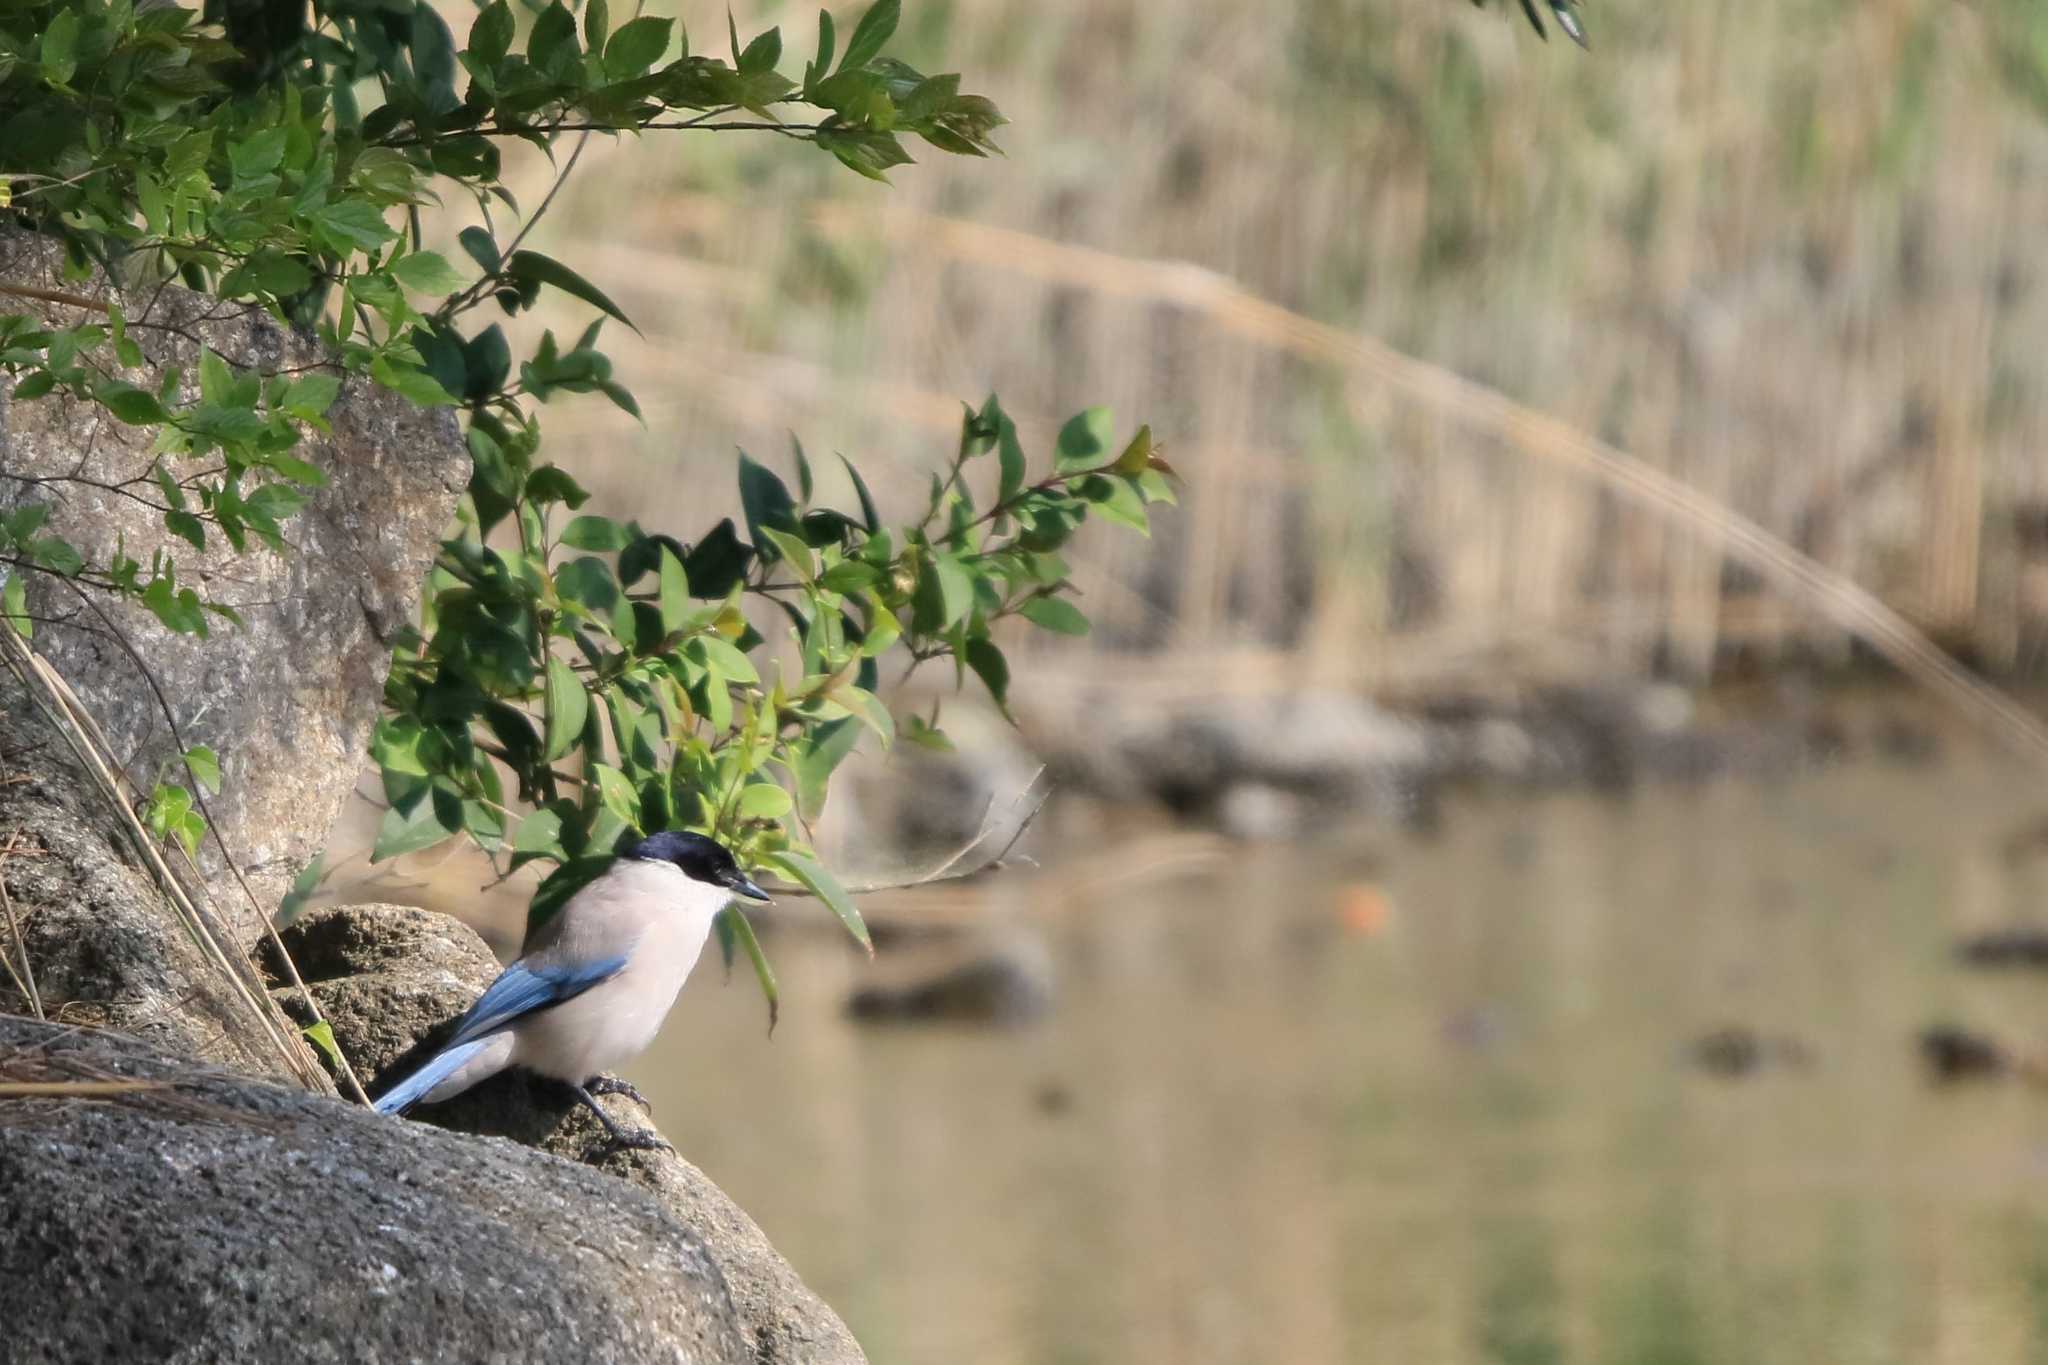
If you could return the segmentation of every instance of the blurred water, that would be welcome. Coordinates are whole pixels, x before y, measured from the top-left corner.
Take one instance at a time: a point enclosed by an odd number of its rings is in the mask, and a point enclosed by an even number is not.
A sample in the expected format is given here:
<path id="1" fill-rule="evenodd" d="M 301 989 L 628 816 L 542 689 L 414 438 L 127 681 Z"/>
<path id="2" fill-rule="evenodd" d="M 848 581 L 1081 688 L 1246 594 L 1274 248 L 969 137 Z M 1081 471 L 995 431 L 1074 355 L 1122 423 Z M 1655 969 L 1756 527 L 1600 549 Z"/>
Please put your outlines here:
<path id="1" fill-rule="evenodd" d="M 1645 791 L 1625 803 L 1567 796 L 1452 801 L 1439 832 L 1386 845 L 1373 886 L 1361 888 L 1352 851 L 1253 850 L 1198 875 L 1036 904 L 1060 971 L 1060 1002 L 1043 1026 L 1023 1032 L 855 1027 L 838 1005 L 870 968 L 828 935 L 780 935 L 769 945 L 784 980 L 784 1022 L 771 1042 L 751 982 L 696 981 L 636 1076 L 677 1145 L 729 1190 L 883 1362 L 1887 1362 L 2048 1360 L 2048 1094 L 2018 1080 L 1937 1089 L 1921 1074 L 1913 1037 L 1927 1023 L 1954 1020 L 2021 1045 L 2048 1038 L 2048 978 L 1965 973 L 1949 953 L 1955 933 L 2048 916 L 2048 852 L 2001 852 L 2006 835 L 2048 809 L 2041 781 L 1989 760 L 1957 757 L 1934 769 L 1859 767 L 1783 783 Z M 1708 1075 L 1688 1060 L 1691 1040 L 1729 1024 L 1797 1042 L 1806 1054 L 1737 1080 Z"/>

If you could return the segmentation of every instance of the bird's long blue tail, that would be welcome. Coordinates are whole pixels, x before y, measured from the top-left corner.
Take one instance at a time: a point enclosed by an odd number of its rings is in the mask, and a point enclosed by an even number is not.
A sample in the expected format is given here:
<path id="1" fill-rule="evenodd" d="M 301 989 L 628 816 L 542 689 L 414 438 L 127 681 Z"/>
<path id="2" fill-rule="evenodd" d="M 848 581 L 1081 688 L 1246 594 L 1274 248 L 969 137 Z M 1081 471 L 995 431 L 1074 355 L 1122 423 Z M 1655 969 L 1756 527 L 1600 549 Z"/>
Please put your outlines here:
<path id="1" fill-rule="evenodd" d="M 449 1047 L 439 1053 L 402 1081 L 374 1101 L 374 1109 L 381 1114 L 401 1114 L 452 1074 L 492 1040 L 491 1034 Z"/>

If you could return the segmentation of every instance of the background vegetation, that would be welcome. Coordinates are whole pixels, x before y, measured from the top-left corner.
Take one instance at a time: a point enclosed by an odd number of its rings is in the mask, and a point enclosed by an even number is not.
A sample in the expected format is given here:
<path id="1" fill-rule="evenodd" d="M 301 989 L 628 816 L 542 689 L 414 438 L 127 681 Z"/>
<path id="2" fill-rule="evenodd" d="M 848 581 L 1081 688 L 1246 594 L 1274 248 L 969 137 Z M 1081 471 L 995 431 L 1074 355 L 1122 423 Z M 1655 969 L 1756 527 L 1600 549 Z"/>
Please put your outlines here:
<path id="1" fill-rule="evenodd" d="M 1074 563 L 1098 630 L 1046 678 L 1055 716 L 1072 680 L 1120 675 L 1136 654 L 1148 687 L 1279 686 L 1302 677 L 1426 693 L 1490 680 L 1672 671 L 1694 678 L 1737 660 L 1844 651 L 1845 637 L 1696 533 L 1633 509 L 1596 480 L 1534 460 L 1528 441 L 1276 324 L 1263 302 L 1479 381 L 1678 476 L 1867 587 L 1992 669 L 2039 670 L 2048 608 L 2048 414 L 2039 377 L 2048 305 L 2030 247 L 2044 212 L 2044 13 L 2020 0 L 1957 7 L 1925 0 L 1712 0 L 1685 6 L 1609 4 L 1590 17 L 1592 52 L 1535 43 L 1515 10 L 1298 0 L 1255 7 L 952 0 L 908 17 L 907 54 L 956 53 L 1013 118 L 1004 174 L 932 165 L 889 194 L 735 142 L 635 182 L 627 213 L 602 172 L 565 198 L 550 226 L 647 318 L 649 346 L 618 361 L 653 397 L 645 432 L 588 409 L 565 456 L 602 501 L 695 500 L 712 452 L 801 428 L 813 445 L 904 453 L 900 470 L 870 469 L 883 504 L 915 496 L 914 450 L 954 421 L 951 392 L 999 387 L 1024 429 L 1047 431 L 1084 396 L 1147 414 L 1200 495 L 1157 548 L 1084 538 Z M 644 488 L 629 450 L 673 463 L 666 486 Z M 681 5 L 694 27 L 723 11 Z"/>

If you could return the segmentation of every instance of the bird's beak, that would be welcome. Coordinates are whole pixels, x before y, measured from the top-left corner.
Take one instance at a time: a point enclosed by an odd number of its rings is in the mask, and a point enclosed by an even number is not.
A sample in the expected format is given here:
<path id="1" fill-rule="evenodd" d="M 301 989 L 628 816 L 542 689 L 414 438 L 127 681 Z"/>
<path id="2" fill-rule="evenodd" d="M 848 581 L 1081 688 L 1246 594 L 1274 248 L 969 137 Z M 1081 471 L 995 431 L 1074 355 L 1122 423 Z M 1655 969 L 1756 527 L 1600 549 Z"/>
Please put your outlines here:
<path id="1" fill-rule="evenodd" d="M 772 898 L 757 885 L 743 874 L 738 874 L 729 889 L 750 900 L 761 903 L 772 903 Z"/>

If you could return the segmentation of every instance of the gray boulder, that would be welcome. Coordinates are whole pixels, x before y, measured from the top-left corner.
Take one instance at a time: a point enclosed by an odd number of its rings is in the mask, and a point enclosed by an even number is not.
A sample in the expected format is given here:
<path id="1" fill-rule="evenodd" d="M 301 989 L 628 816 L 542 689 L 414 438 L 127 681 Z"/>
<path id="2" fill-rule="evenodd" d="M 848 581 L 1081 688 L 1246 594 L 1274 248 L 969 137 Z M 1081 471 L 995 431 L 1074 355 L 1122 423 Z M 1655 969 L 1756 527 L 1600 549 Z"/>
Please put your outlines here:
<path id="1" fill-rule="evenodd" d="M 173 1059 L 125 1038 L 0 1017 L 0 1076 L 36 1084 L 140 1079 L 171 1087 L 88 1099 L 54 1095 L 0 1100 L 0 1283 L 6 1284 L 8 1358 L 43 1361 L 497 1361 L 741 1362 L 793 1358 L 761 1354 L 746 1328 L 714 1247 L 642 1188 L 505 1140 L 464 1137 Z"/>
<path id="2" fill-rule="evenodd" d="M 166 533 L 160 515 L 133 494 L 151 495 L 152 432 L 121 426 L 98 408 L 58 395 L 16 404 L 10 383 L 0 377 L 0 513 L 31 500 L 54 504 L 48 526 L 96 560 L 118 544 L 145 565 L 161 549 L 176 560 L 180 580 L 238 609 L 244 628 L 217 622 L 209 639 L 175 635 L 138 607 L 107 606 L 109 622 L 149 664 L 185 745 L 209 744 L 220 756 L 225 786 L 211 803 L 220 833 L 269 906 L 319 851 L 358 773 L 379 705 L 393 634 L 413 617 L 419 589 L 468 475 L 468 458 L 451 413 L 421 409 L 360 379 L 350 380 L 329 414 L 332 435 L 310 434 L 296 453 L 324 471 L 329 480 L 284 530 L 293 552 L 277 555 L 255 544 L 238 556 L 215 535 L 204 553 Z M 126 649 L 87 611 L 75 625 L 43 623 L 34 641 L 94 712 L 132 776 L 146 791 L 161 770 L 176 770 L 180 749 L 159 699 Z M 173 287 L 124 300 L 148 366 L 123 377 L 153 390 L 162 367 L 174 364 L 193 375 L 199 340 L 230 361 L 267 370 L 319 366 L 325 359 L 314 340 L 281 327 L 263 314 Z M 77 283 L 59 279 L 60 250 L 44 238 L 0 230 L 0 280 L 99 299 L 114 297 L 104 278 Z M 70 616 L 79 603 L 63 586 L 41 580 L 29 603 L 38 616 Z M 8 299 L 9 310 L 32 310 L 69 326 L 87 315 L 73 306 Z M 210 848 L 202 861 L 211 876 L 220 869 Z"/>

